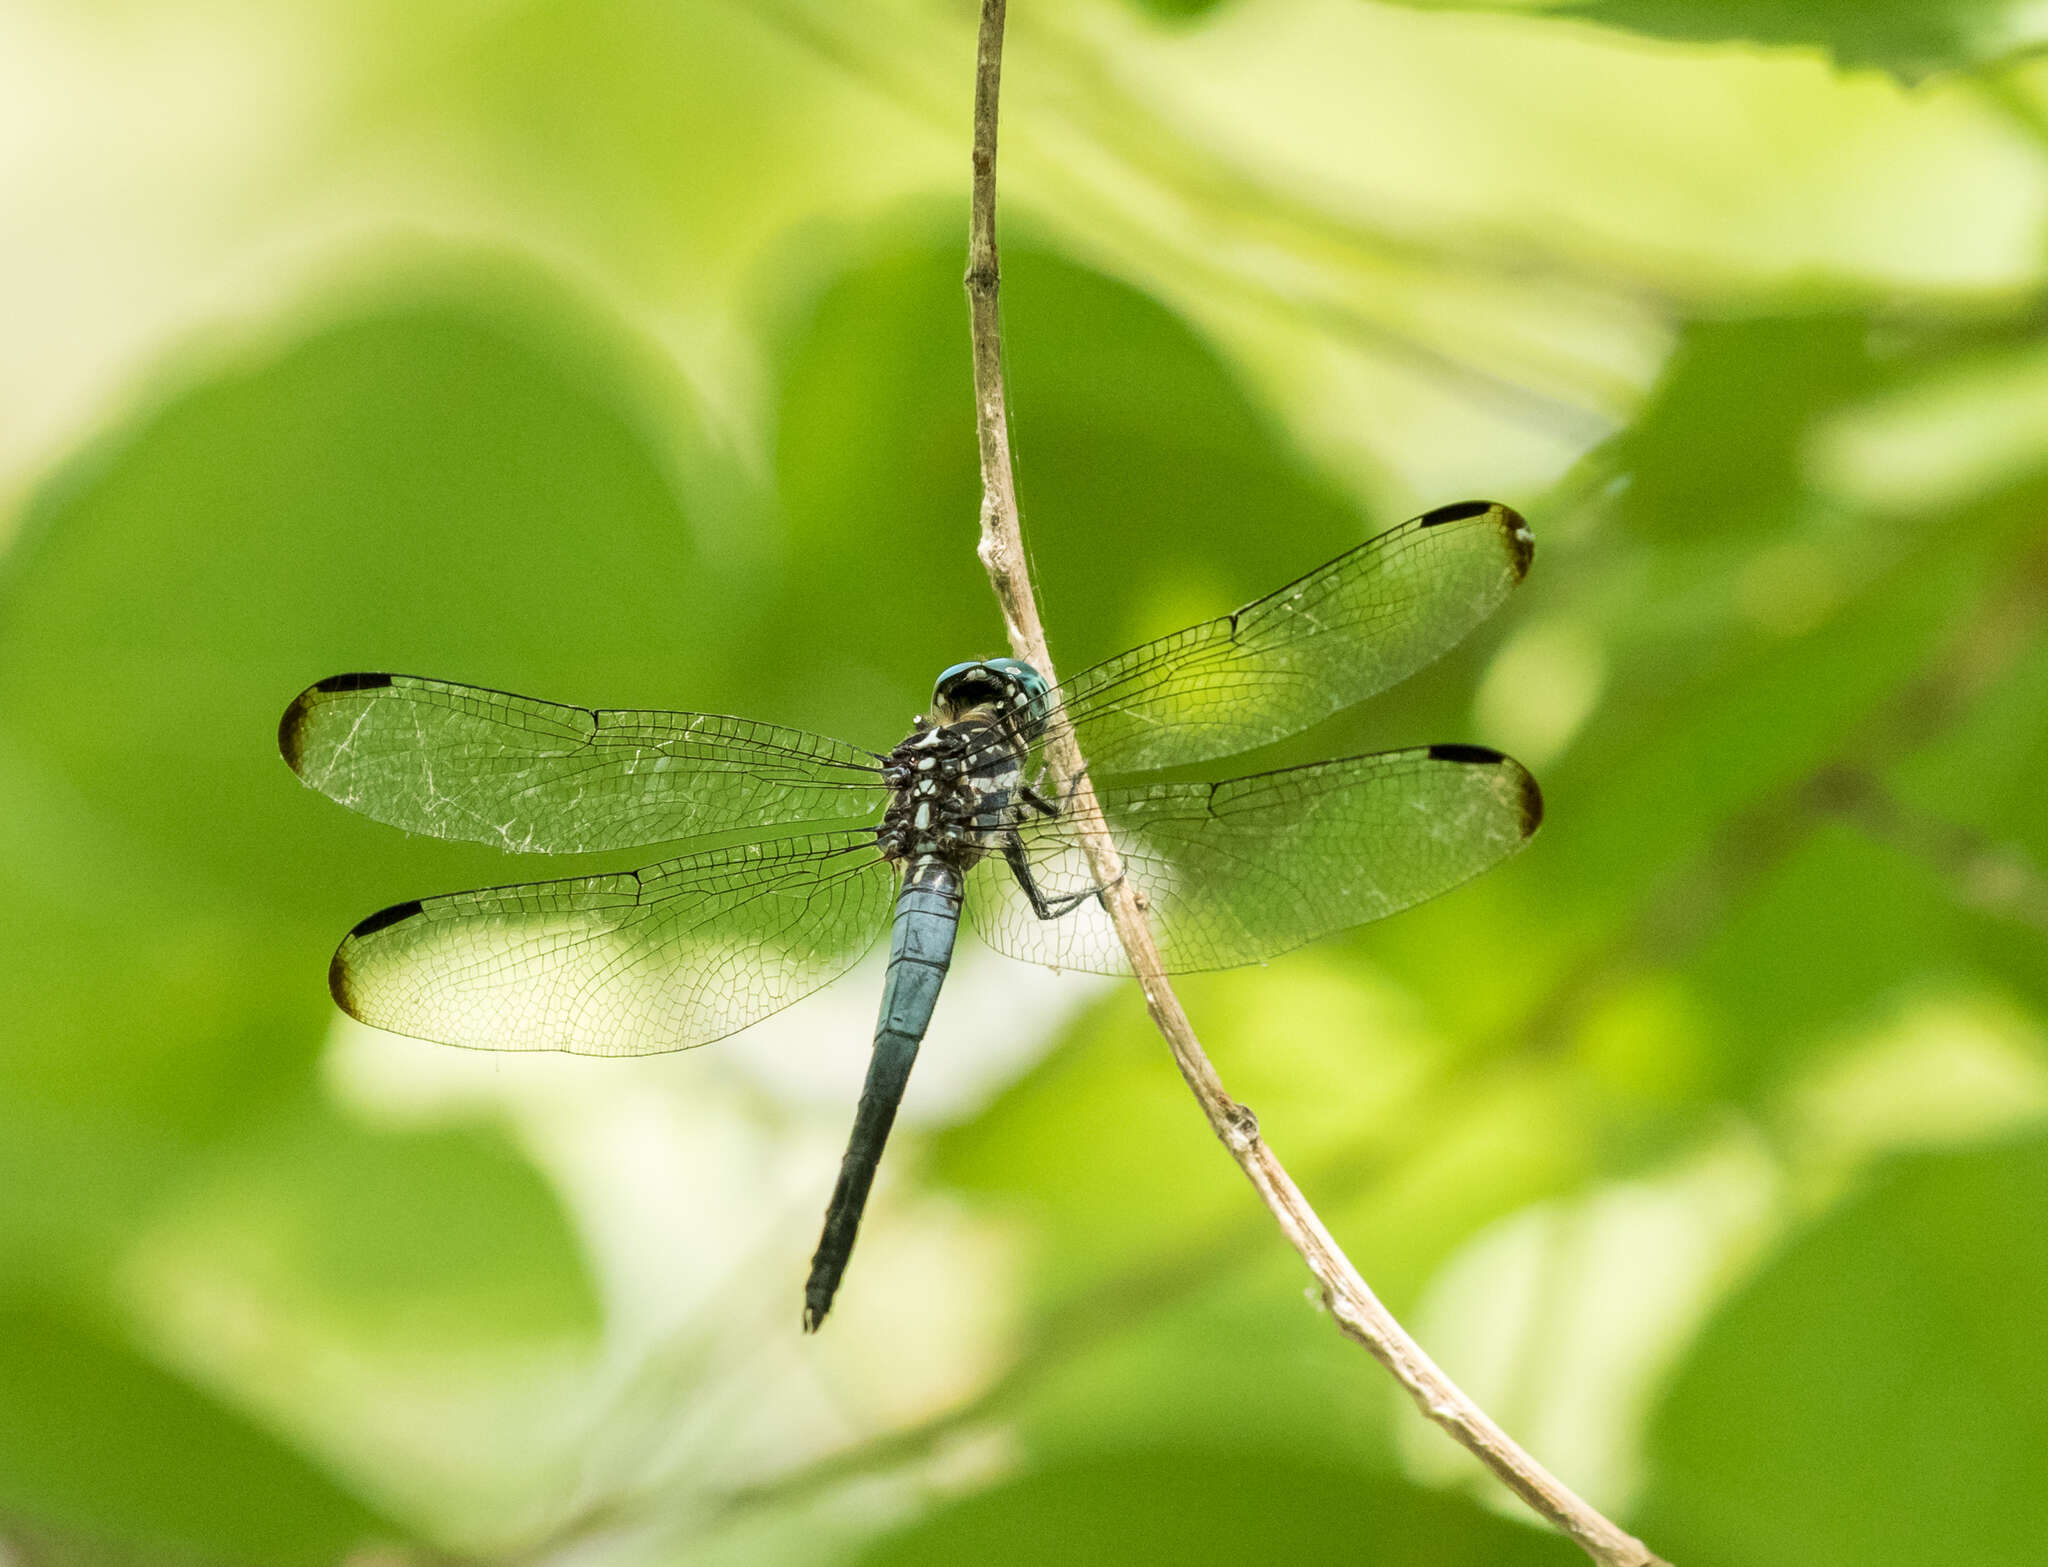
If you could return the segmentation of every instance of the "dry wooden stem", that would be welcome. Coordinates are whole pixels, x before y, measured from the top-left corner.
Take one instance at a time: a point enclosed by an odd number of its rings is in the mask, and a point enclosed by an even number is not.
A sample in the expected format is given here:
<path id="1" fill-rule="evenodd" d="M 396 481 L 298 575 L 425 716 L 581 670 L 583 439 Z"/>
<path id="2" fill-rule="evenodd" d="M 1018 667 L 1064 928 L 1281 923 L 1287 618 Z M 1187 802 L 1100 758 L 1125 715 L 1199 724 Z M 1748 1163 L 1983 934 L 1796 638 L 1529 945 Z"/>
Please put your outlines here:
<path id="1" fill-rule="evenodd" d="M 1228 1095 L 1166 978 L 1136 890 L 1122 878 L 1119 852 L 1104 827 L 1075 737 L 1057 713 L 1045 742 L 1049 762 L 1058 778 L 1071 781 L 1070 808 L 1114 924 L 1143 991 L 1146 1005 L 1204 1113 L 1320 1284 L 1324 1301 L 1340 1328 L 1374 1355 L 1408 1391 L 1423 1413 L 1469 1450 L 1524 1501 L 1605 1567 L 1665 1567 L 1645 1546 L 1587 1504 L 1528 1455 L 1433 1363 L 1373 1294 L 1260 1135 L 1256 1116 Z M 977 427 L 983 485 L 979 552 L 1000 602 L 1013 651 L 1051 680 L 1056 679 L 1028 575 L 1014 490 L 1001 366 L 998 253 L 995 226 L 998 106 L 1006 0 L 982 0 L 973 133 L 973 185 L 967 274 Z"/>

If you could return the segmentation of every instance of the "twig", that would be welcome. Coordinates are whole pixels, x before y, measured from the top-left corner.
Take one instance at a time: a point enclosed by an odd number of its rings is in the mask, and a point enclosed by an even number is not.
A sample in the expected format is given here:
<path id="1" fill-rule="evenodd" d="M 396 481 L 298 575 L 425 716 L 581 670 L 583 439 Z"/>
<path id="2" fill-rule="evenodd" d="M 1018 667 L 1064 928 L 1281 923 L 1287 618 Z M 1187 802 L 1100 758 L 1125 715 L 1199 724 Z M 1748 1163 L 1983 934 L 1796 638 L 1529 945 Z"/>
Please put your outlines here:
<path id="1" fill-rule="evenodd" d="M 1109 913 L 1141 987 L 1148 1010 L 1212 1126 L 1321 1285 L 1324 1302 L 1341 1329 L 1387 1366 L 1428 1417 L 1452 1435 L 1530 1506 L 1605 1567 L 1663 1567 L 1659 1558 L 1563 1485 L 1517 1445 L 1436 1366 L 1377 1299 L 1262 1138 L 1255 1115 L 1228 1095 L 1166 978 L 1136 890 L 1122 876 L 1120 856 L 1104 825 L 1075 737 L 1056 709 L 1045 743 L 1055 775 L 1069 782 L 1072 814 Z M 1011 465 L 1001 364 L 999 261 L 995 228 L 998 107 L 1006 0 L 982 0 L 973 133 L 973 181 L 967 274 L 977 427 L 983 485 L 979 552 L 1002 608 L 1012 649 L 1050 681 L 1056 680 L 1027 570 Z"/>
<path id="2" fill-rule="evenodd" d="M 1983 834 L 1910 805 L 1867 769 L 1841 768 L 1817 779 L 1809 794 L 1812 806 L 1858 827 L 1875 840 L 1918 860 L 1943 880 L 1952 899 L 1965 907 L 2028 926 L 2040 935 L 2048 935 L 2048 879 L 2017 844 L 1998 842 Z"/>

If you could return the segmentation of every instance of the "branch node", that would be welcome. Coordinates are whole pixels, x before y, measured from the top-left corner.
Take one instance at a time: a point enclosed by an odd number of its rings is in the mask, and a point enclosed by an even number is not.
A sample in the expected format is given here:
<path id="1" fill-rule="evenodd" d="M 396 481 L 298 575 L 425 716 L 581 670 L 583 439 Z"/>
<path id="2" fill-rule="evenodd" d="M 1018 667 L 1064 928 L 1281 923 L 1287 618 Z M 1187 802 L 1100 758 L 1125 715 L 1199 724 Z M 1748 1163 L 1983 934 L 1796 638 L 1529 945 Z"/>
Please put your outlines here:
<path id="1" fill-rule="evenodd" d="M 1260 1140 L 1260 1130 L 1257 1116 L 1248 1105 L 1232 1101 L 1225 1111 L 1225 1143 L 1240 1157 L 1250 1152 Z"/>

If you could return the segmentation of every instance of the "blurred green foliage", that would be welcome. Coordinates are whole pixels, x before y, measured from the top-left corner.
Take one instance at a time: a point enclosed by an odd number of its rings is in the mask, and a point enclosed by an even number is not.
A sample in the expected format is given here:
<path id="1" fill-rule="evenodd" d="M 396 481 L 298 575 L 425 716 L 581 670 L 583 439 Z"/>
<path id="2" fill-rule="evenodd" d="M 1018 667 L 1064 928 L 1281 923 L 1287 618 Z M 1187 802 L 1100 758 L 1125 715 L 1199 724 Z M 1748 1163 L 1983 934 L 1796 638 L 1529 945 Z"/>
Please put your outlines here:
<path id="1" fill-rule="evenodd" d="M 970 8 L 910 0 L 850 12 L 824 3 L 66 8 L 28 3 L 2 23 L 49 91 L 22 96 L 25 156 L 0 177 L 31 238 L 8 259 L 0 686 L 0 1555 L 20 1563 L 1226 1561 L 1337 1551 L 1381 1563 L 1572 1561 L 1461 1464 L 1302 1294 L 1306 1279 L 1213 1144 L 1128 987 L 1041 986 L 967 963 L 942 1006 L 841 1309 L 815 1342 L 795 1334 L 797 1291 L 864 1054 L 871 974 L 712 1052 L 649 1063 L 497 1059 L 377 1036 L 336 1020 L 320 980 L 339 932 L 395 898 L 548 872 L 356 820 L 297 786 L 271 738 L 293 693 L 342 669 L 403 669 L 577 702 L 736 711 L 888 745 L 947 663 L 1003 645 L 973 544 L 978 485 L 960 288 Z M 1278 761 L 1435 740 L 1502 745 L 1543 780 L 1548 822 L 1524 857 L 1422 910 L 1183 992 L 1222 1071 L 1374 1285 L 1506 1425 L 1675 1563 L 2032 1564 L 2043 1540 L 2039 1216 L 2048 1202 L 2048 439 L 2041 435 L 2048 83 L 2023 6 L 1635 3 L 1477 7 L 1088 4 L 1013 8 L 1004 147 L 1007 361 L 1028 540 L 1056 654 L 1067 669 L 1247 599 L 1426 505 L 1496 493 L 1534 520 L 1536 571 L 1498 621 L 1408 686 L 1273 750 Z"/>
<path id="2" fill-rule="evenodd" d="M 1684 1484 L 1658 1481 L 1644 1507 L 1648 1526 L 1698 1540 L 1703 1557 L 1788 1564 L 1823 1555 L 1865 1560 L 1934 1560 L 1944 1555 L 2003 1562 L 2027 1561 L 2048 1533 L 2048 1505 L 2035 1481 L 2047 1429 L 2032 1390 L 2048 1370 L 2048 1346 L 2014 1305 L 2042 1299 L 2044 1260 L 2032 1220 L 2048 1199 L 2048 1148 L 2037 1138 L 2010 1145 L 1902 1160 L 1877 1173 L 1868 1190 L 1794 1240 L 1772 1267 L 1737 1295 L 1702 1336 L 1652 1429 L 1653 1452 L 1683 1455 Z M 1825 1447 L 1860 1482 L 1856 1490 L 1811 1485 L 1806 1454 Z"/>
<path id="3" fill-rule="evenodd" d="M 1880 67 L 1909 80 L 1964 66 L 1994 65 L 2006 58 L 2039 48 L 2044 40 L 2040 22 L 2004 0 L 1928 5 L 1912 0 L 1638 0 L 1589 0 L 1565 8 L 1569 14 L 1671 40 L 1824 46 L 1844 67 Z"/>
<path id="4" fill-rule="evenodd" d="M 41 1527 L 69 1528 L 147 1542 L 168 1558 L 313 1563 L 332 1561 L 367 1538 L 393 1537 L 398 1531 L 256 1423 L 153 1364 L 130 1347 L 75 1318 L 18 1306 L 0 1320 L 0 1405 L 4 1405 L 4 1504 Z"/>
<path id="5" fill-rule="evenodd" d="M 1379 1564 L 1426 1560 L 1452 1567 L 1507 1567 L 1572 1560 L 1571 1548 L 1422 1494 L 1362 1482 L 1353 1470 L 1276 1460 L 1270 1450 L 1256 1447 L 1240 1451 L 1156 1452 L 1092 1462 L 1045 1465 L 1029 1476 L 967 1499 L 880 1543 L 860 1560 L 910 1567 L 934 1567 L 969 1557 L 994 1563 L 1060 1561 L 1088 1567 L 1143 1561 L 1313 1556 L 1336 1534 L 1360 1562 Z"/>
<path id="6" fill-rule="evenodd" d="M 1535 10 L 1579 18 L 1657 38 L 1695 42 L 1821 47 L 1846 68 L 1877 67 L 1911 81 L 1941 72 L 1996 64 L 2037 51 L 2048 37 L 2037 14 L 2009 0 L 1946 0 L 1932 5 L 1921 0 L 1496 0 L 1491 8 L 1510 12 Z M 1483 8 L 1471 0 L 1403 0 L 1429 8 Z M 1156 8 L 1170 15 L 1207 7 L 1162 0 Z"/>

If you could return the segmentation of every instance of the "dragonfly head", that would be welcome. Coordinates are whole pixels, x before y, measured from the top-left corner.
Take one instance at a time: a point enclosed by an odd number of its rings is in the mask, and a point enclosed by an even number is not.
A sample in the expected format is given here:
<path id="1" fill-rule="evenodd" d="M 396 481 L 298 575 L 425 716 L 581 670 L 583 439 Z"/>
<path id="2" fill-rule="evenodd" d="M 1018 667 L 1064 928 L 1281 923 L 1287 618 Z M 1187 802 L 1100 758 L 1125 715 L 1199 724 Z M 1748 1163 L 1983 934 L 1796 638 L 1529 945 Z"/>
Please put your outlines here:
<path id="1" fill-rule="evenodd" d="M 977 707 L 994 709 L 997 716 L 1010 718 L 1025 741 L 1034 741 L 1044 731 L 1043 699 L 1050 687 L 1044 677 L 1030 665 L 1014 658 L 1003 657 L 957 664 L 942 672 L 935 685 L 932 703 L 941 722 L 955 722 Z"/>

